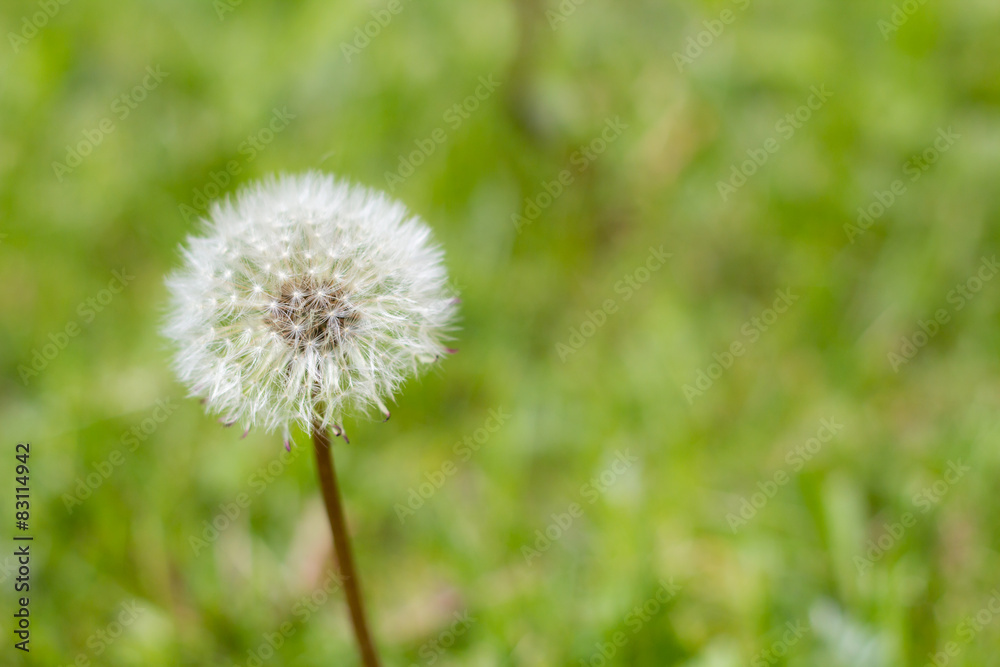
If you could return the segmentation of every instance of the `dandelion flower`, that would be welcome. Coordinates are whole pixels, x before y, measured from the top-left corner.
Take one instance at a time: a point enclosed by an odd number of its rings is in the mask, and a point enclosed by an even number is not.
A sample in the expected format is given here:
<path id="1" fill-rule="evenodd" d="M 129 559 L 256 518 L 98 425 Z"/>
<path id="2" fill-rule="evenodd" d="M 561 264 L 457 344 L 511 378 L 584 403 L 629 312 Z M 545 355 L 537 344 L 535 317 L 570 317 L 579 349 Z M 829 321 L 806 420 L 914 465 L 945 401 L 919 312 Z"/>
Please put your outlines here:
<path id="1" fill-rule="evenodd" d="M 317 173 L 284 176 L 245 188 L 231 201 L 213 203 L 203 236 L 191 237 L 183 251 L 184 266 L 166 279 L 172 297 L 165 333 L 176 345 L 174 364 L 180 378 L 227 425 L 242 424 L 245 434 L 254 426 L 282 432 L 288 449 L 294 424 L 311 432 L 320 482 L 343 586 L 363 664 L 372 667 L 379 664 L 365 615 L 334 467 L 329 431 L 343 436 L 344 413 L 378 408 L 388 419 L 387 403 L 405 379 L 450 351 L 443 342 L 454 318 L 457 301 L 449 290 L 441 250 L 432 241 L 429 227 L 383 194 Z"/>
<path id="2" fill-rule="evenodd" d="M 405 379 L 450 351 L 443 342 L 457 310 L 438 246 L 433 243 L 429 227 L 385 194 L 313 172 L 301 175 L 276 177 L 242 189 L 234 201 L 214 202 L 202 236 L 190 237 L 183 251 L 183 266 L 166 280 L 172 298 L 165 333 L 176 345 L 174 364 L 179 377 L 225 424 L 283 432 L 287 446 L 293 424 L 307 430 L 317 423 L 340 434 L 345 413 L 379 410 L 388 418 L 387 403 Z"/>

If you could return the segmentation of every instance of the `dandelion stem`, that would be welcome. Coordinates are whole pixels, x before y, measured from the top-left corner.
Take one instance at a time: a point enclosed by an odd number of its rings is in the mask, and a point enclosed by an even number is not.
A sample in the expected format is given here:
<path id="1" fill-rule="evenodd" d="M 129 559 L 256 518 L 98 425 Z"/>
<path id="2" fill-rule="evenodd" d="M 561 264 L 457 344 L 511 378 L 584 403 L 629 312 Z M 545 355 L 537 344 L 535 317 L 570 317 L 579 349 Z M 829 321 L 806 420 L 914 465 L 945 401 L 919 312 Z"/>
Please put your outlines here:
<path id="1" fill-rule="evenodd" d="M 312 435 L 320 484 L 333 536 L 334 546 L 355 634 L 364 667 L 379 667 L 379 663 L 365 618 L 364 608 L 357 576 L 355 570 L 338 486 L 333 464 L 333 453 L 328 429 L 314 423 L 312 429 Z"/>

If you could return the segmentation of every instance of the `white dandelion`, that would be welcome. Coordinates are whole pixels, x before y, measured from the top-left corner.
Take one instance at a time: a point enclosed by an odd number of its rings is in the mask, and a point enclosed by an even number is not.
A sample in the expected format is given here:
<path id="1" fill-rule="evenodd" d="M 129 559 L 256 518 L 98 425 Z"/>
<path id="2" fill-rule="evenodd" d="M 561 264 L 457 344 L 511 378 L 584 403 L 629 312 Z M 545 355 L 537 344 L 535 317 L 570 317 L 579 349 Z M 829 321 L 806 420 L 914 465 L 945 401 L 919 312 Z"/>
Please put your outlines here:
<path id="1" fill-rule="evenodd" d="M 213 203 L 203 235 L 190 237 L 183 251 L 184 266 L 167 278 L 171 301 L 165 333 L 176 345 L 174 364 L 179 377 L 225 424 L 283 432 L 287 447 L 292 426 L 332 428 L 340 436 L 344 414 L 377 408 L 388 418 L 387 404 L 403 381 L 451 350 L 443 342 L 456 314 L 456 300 L 449 287 L 441 249 L 432 241 L 430 227 L 384 194 L 313 172 L 296 176 L 280 176 L 242 189 L 235 199 Z"/>
<path id="2" fill-rule="evenodd" d="M 366 620 L 334 467 L 329 431 L 346 439 L 341 421 L 346 412 L 376 407 L 388 418 L 387 403 L 405 379 L 451 350 L 443 343 L 455 317 L 457 301 L 448 287 L 442 252 L 432 241 L 429 227 L 384 194 L 316 173 L 284 176 L 245 188 L 237 194 L 235 204 L 228 200 L 213 204 L 202 236 L 190 237 L 183 251 L 184 266 L 166 279 L 172 297 L 165 333 L 177 345 L 174 360 L 178 376 L 226 425 L 243 424 L 245 434 L 254 426 L 282 432 L 288 449 L 294 424 L 310 432 L 341 579 L 363 665 L 378 667 L 378 658 Z"/>

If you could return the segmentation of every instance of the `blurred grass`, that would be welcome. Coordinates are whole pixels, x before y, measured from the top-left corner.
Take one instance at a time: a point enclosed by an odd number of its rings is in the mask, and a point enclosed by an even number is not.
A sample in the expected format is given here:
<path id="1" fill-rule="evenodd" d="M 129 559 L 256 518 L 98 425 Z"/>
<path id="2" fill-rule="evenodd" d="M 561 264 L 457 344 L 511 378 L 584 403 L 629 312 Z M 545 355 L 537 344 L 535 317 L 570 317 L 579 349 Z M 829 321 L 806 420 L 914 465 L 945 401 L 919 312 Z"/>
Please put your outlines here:
<path id="1" fill-rule="evenodd" d="M 985 606 L 1000 580 L 995 479 L 998 469 L 997 284 L 990 282 L 958 312 L 947 295 L 996 252 L 1000 142 L 1000 8 L 984 0 L 926 4 L 885 40 L 877 24 L 894 12 L 892 2 L 753 2 L 681 73 L 673 56 L 733 2 L 583 2 L 551 29 L 552 2 L 407 3 L 349 63 L 343 48 L 384 4 L 242 3 L 220 18 L 211 2 L 67 3 L 27 44 L 0 48 L 0 365 L 0 415 L 8 453 L 0 458 L 0 475 L 12 479 L 14 441 L 32 441 L 32 664 L 169 665 L 244 665 L 285 622 L 291 625 L 270 665 L 356 664 L 341 597 L 324 591 L 329 549 L 310 456 L 297 456 L 258 494 L 256 482 L 283 450 L 275 437 L 222 430 L 173 382 L 158 327 L 165 296 L 161 278 L 177 261 L 177 244 L 196 227 L 182 213 L 234 159 L 240 168 L 224 191 L 273 172 L 324 169 L 378 188 L 420 141 L 442 126 L 447 138 L 393 193 L 433 225 L 463 299 L 460 353 L 401 393 L 389 424 L 349 423 L 353 443 L 337 451 L 358 560 L 386 664 L 601 665 L 600 645 L 627 636 L 607 665 L 924 665 L 951 640 L 962 649 L 951 664 L 992 664 L 1000 638 L 994 618 L 968 640 L 960 624 Z M 726 202 L 716 186 L 820 85 L 834 95 Z M 962 137 L 853 244 L 843 229 L 949 126 Z M 786 287 L 801 297 L 692 403 L 683 391 L 725 351 Z M 65 497 L 168 397 L 176 407 L 82 504 L 67 511 Z M 897 374 L 887 358 L 940 307 L 952 318 Z M 62 181 L 52 167 L 107 116 L 115 129 Z M 458 471 L 402 524 L 396 506 L 448 460 Z M 567 168 L 574 181 L 519 234 L 511 219 Z M 25 386 L 18 371 L 70 321 L 82 330 Z M 780 470 L 790 479 L 737 533 L 726 519 Z M 243 491 L 253 500 L 210 546 L 196 553 L 190 542 Z M 522 551 L 575 501 L 584 512 L 548 549 L 527 563 Z M 824 417 L 845 427 L 796 473 L 785 458 L 816 433 Z M 502 84 L 455 130 L 443 115 L 491 74 Z M 149 65 L 169 73 L 124 119 L 112 112 L 112 101 L 141 82 Z M 499 407 L 512 416 L 467 462 L 453 451 Z M 607 298 L 620 307 L 565 361 L 557 351 Z M 673 256 L 626 300 L 615 287 L 661 245 Z M 88 323 L 78 310 L 123 268 L 136 278 Z M 582 172 L 573 156 L 618 116 L 629 126 Z M 959 460 L 972 469 L 925 512 L 914 498 Z M 639 459 L 591 503 L 583 488 L 627 449 Z M 856 560 L 909 511 L 916 521 L 861 575 Z M 296 117 L 251 159 L 241 146 L 268 124 L 276 107 Z M 19 32 L 40 5 L 20 1 L 0 8 L 2 33 Z M 97 637 L 132 600 L 144 611 L 107 646 Z M 638 622 L 634 612 L 672 578 L 681 591 Z M 790 622 L 809 628 L 783 656 L 765 659 Z M 9 638 L 13 575 L 2 573 L 3 634 Z M 453 613 L 475 619 L 452 638 Z M 13 516 L 13 490 L 0 496 L 3 516 Z M 6 644 L 0 662 L 23 660 Z"/>

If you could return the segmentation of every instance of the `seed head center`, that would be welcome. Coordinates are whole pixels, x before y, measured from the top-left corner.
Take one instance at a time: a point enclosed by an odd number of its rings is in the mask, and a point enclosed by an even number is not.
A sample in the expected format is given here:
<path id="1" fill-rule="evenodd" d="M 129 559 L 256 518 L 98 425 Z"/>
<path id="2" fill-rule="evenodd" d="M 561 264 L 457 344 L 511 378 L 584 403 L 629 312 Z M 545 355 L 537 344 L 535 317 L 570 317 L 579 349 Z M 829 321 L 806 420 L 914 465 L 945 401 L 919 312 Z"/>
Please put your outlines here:
<path id="1" fill-rule="evenodd" d="M 322 350 L 331 350 L 342 342 L 352 331 L 358 320 L 357 313 L 347 305 L 342 289 L 332 282 L 320 282 L 311 277 L 297 277 L 286 281 L 281 285 L 279 293 L 267 312 L 264 322 L 290 346 L 301 351 L 311 348 Z"/>

